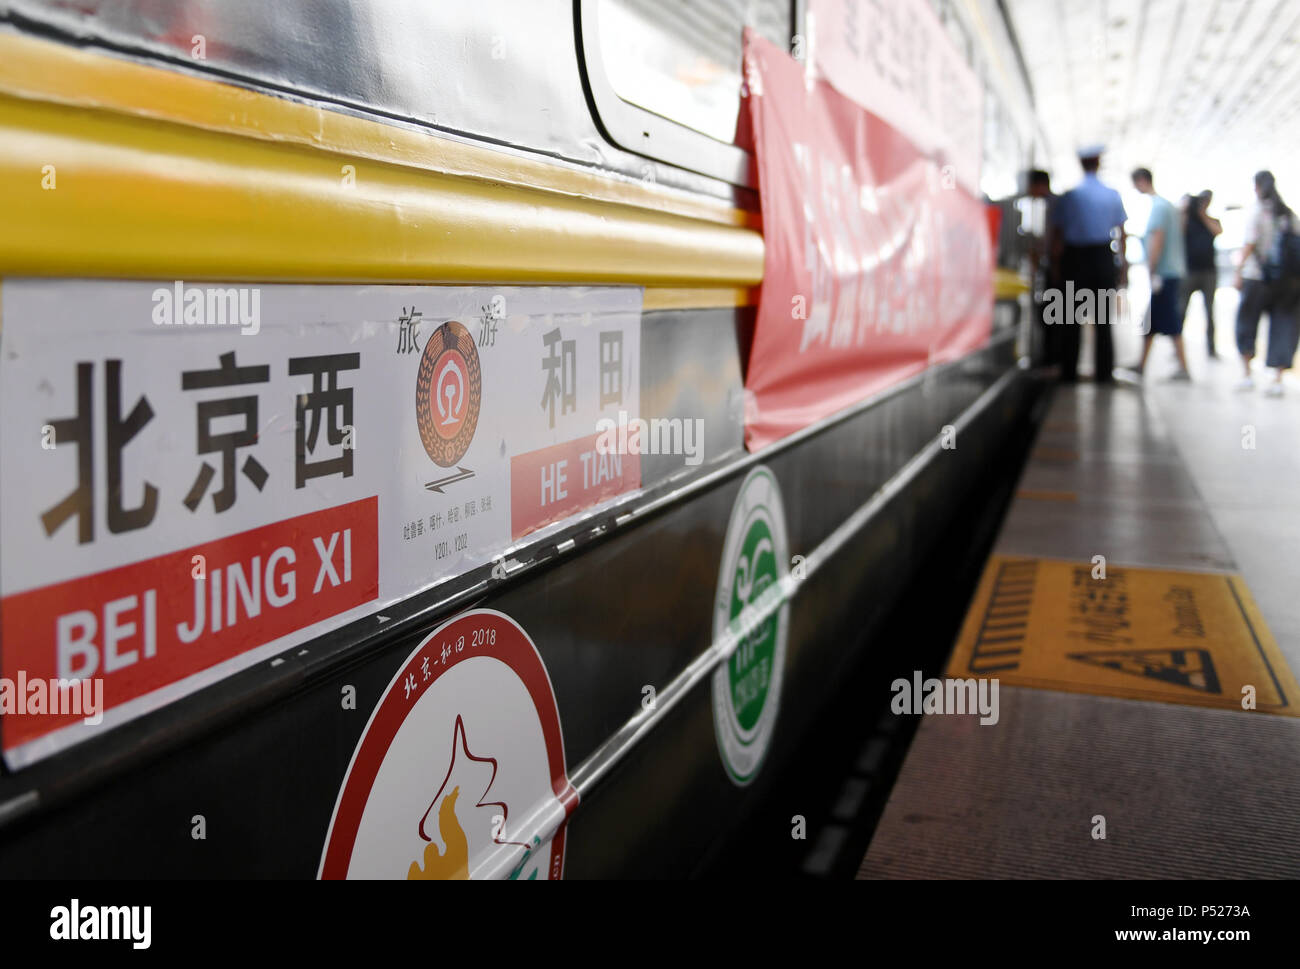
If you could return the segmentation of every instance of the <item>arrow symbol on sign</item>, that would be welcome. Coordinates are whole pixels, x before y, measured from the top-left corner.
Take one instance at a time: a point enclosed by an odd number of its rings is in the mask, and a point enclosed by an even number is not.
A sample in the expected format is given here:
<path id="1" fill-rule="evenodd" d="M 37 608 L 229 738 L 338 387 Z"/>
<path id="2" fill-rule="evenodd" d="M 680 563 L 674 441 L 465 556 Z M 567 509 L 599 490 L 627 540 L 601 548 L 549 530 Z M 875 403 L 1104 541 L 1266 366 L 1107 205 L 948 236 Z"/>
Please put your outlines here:
<path id="1" fill-rule="evenodd" d="M 432 491 L 442 494 L 444 486 L 474 477 L 476 472 L 457 466 L 458 473 L 441 479 L 430 482 L 425 485 L 426 489 Z"/>
<path id="2" fill-rule="evenodd" d="M 377 618 L 381 623 L 389 621 L 389 617 L 382 615 L 378 615 Z"/>

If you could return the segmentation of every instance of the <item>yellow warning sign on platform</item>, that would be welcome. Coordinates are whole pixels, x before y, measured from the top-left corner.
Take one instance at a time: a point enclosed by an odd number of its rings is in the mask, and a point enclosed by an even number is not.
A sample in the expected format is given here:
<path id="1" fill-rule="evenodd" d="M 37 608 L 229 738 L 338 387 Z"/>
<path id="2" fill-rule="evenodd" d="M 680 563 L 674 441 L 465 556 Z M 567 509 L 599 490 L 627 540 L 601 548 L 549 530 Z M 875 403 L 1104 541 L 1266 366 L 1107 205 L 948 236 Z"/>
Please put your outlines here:
<path id="1" fill-rule="evenodd" d="M 988 564 L 950 662 L 950 677 L 995 677 L 1005 684 L 1300 716 L 1300 689 L 1240 576 L 1108 566 L 1100 560 L 1088 563 L 995 556 Z"/>

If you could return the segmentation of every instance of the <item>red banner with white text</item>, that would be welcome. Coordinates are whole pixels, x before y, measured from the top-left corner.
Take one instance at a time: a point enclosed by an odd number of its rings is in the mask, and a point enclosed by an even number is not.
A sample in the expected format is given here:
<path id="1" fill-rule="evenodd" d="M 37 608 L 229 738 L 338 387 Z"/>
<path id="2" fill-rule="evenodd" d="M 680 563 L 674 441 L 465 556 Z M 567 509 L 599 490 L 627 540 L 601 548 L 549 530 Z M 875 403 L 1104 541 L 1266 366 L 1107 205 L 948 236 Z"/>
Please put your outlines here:
<path id="1" fill-rule="evenodd" d="M 766 247 L 764 280 L 746 375 L 746 445 L 757 450 L 935 364 L 955 358 L 982 345 L 991 336 L 993 255 L 984 206 L 940 160 L 924 153 L 910 139 L 823 81 L 807 77 L 804 66 L 752 31 L 746 31 L 745 54 L 748 111 L 757 163 Z"/>

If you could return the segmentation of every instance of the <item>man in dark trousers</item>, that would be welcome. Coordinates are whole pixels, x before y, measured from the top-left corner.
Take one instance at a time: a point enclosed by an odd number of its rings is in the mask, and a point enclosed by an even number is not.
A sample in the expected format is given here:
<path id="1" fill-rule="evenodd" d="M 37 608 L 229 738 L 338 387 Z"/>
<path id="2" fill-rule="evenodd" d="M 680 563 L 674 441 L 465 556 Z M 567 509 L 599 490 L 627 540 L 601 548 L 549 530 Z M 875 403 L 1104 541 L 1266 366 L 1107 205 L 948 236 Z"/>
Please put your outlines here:
<path id="1" fill-rule="evenodd" d="M 1215 343 L 1214 299 L 1217 288 L 1217 269 L 1214 239 L 1223 232 L 1222 223 L 1207 213 L 1213 194 L 1207 190 L 1190 199 L 1184 215 L 1184 229 L 1187 272 L 1181 294 L 1181 316 L 1184 320 L 1194 293 L 1200 292 L 1203 298 L 1207 320 L 1207 351 L 1210 358 L 1217 358 Z"/>
<path id="2" fill-rule="evenodd" d="M 1101 182 L 1098 176 L 1103 150 L 1102 146 L 1090 146 L 1078 152 L 1085 177 L 1075 188 L 1061 196 L 1053 209 L 1053 250 L 1059 270 L 1056 276 L 1077 301 L 1085 291 L 1094 291 L 1087 304 L 1097 308 L 1099 319 L 1095 319 L 1095 380 L 1100 383 L 1113 383 L 1114 349 L 1110 325 L 1114 300 L 1112 294 L 1127 282 L 1127 264 L 1124 256 L 1126 240 L 1124 226 L 1127 217 L 1119 192 Z M 1062 326 L 1061 352 L 1062 379 L 1068 383 L 1076 381 L 1081 331 L 1072 318 L 1056 324 Z"/>
<path id="3" fill-rule="evenodd" d="M 1061 360 L 1060 343 L 1063 327 L 1045 325 L 1044 304 L 1045 294 L 1060 290 L 1060 281 L 1054 277 L 1051 244 L 1052 210 L 1059 198 L 1052 193 L 1049 172 L 1034 169 L 1028 173 L 1027 198 L 1043 201 L 1041 211 L 1033 210 L 1028 235 L 1028 256 L 1033 279 L 1034 317 L 1035 326 L 1040 327 L 1041 337 L 1036 337 L 1035 342 L 1039 344 L 1039 352 L 1034 355 L 1039 363 L 1047 367 L 1059 369 Z"/>

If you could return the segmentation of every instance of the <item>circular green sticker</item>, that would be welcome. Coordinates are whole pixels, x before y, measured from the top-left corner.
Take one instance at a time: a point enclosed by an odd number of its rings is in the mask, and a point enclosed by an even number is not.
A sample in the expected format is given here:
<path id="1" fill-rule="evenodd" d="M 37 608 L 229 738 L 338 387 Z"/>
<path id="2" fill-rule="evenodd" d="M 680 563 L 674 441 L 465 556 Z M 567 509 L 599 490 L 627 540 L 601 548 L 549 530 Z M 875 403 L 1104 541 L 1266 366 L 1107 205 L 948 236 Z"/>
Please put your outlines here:
<path id="1" fill-rule="evenodd" d="M 784 605 L 736 643 L 735 649 L 714 674 L 712 684 L 715 731 L 723 763 L 733 782 L 745 786 L 757 775 L 770 743 L 778 712 L 788 629 L 788 605 Z M 780 582 L 788 572 L 789 555 L 783 507 L 777 480 L 767 468 L 759 466 L 748 475 L 733 506 L 725 538 L 714 612 L 714 642 L 724 637 L 729 629 L 739 629 L 742 612 L 748 607 L 756 608 L 760 598 L 779 594 Z"/>

